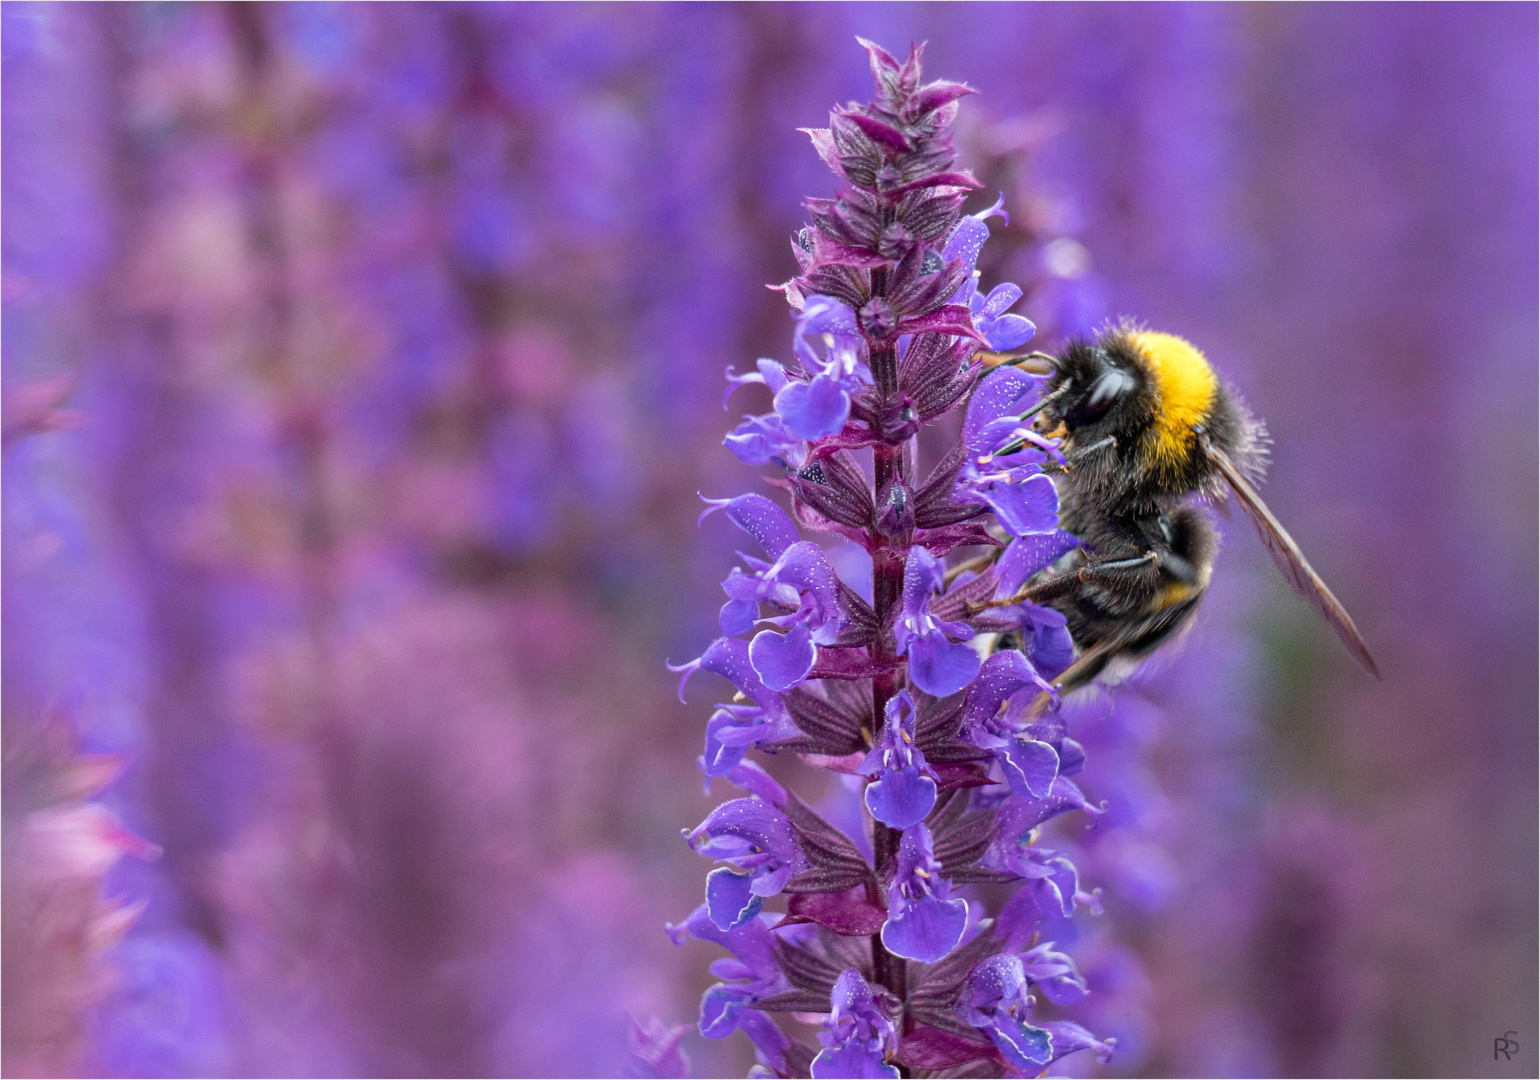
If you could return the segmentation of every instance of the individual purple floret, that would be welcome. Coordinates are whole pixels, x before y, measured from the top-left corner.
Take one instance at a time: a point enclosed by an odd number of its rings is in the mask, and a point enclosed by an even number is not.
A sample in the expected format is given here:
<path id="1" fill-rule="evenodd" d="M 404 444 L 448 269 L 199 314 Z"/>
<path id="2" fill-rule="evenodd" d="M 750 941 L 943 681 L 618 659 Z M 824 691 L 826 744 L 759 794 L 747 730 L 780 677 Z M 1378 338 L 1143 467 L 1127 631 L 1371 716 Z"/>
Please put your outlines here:
<path id="1" fill-rule="evenodd" d="M 796 353 L 811 378 L 809 382 L 793 381 L 775 395 L 775 410 L 795 434 L 810 440 L 841 433 L 850 414 L 852 396 L 871 384 L 872 378 L 869 370 L 860 360 L 858 339 L 827 334 L 826 356 L 821 357 L 804 336 L 796 338 Z"/>
<path id="2" fill-rule="evenodd" d="M 1058 498 L 1052 482 L 1041 467 L 1048 458 L 1062 458 L 1055 446 L 1020 421 L 1021 402 L 1036 394 L 1039 380 L 1011 369 L 993 373 L 970 403 L 963 433 L 967 455 L 958 474 L 954 500 L 988 505 L 1011 536 L 1022 537 L 1057 533 Z M 1014 443 L 1022 445 L 1019 451 L 999 456 L 994 455 Z"/>
<path id="3" fill-rule="evenodd" d="M 735 453 L 760 455 L 759 444 L 752 447 L 744 440 L 753 433 L 777 432 L 772 439 L 785 455 L 795 445 L 842 433 L 850 415 L 852 398 L 873 382 L 870 370 L 862 361 L 854 314 L 847 306 L 826 297 L 814 297 L 804 306 L 792 347 L 802 371 L 793 373 L 774 359 L 761 358 L 756 364 L 756 372 L 736 376 L 728 369 L 729 395 L 737 386 L 754 383 L 764 385 L 773 393 L 774 414 L 747 418 L 728 443 Z M 823 356 L 808 336 L 816 336 L 824 345 Z"/>
<path id="4" fill-rule="evenodd" d="M 941 866 L 935 857 L 931 832 L 923 825 L 918 824 L 904 830 L 899 848 L 895 878 L 889 890 L 889 916 L 881 932 L 882 944 L 894 955 L 929 963 L 941 960 L 959 943 L 967 924 L 968 906 L 966 900 L 950 900 L 951 882 L 940 876 Z"/>
<path id="5" fill-rule="evenodd" d="M 1082 1026 L 1068 1021 L 1044 1021 L 1034 1025 L 1029 1018 L 1036 1004 L 1028 986 L 1035 986 L 1060 1005 L 1084 997 L 1085 983 L 1068 958 L 1044 945 L 1020 956 L 1008 952 L 989 957 L 970 972 L 958 1004 L 958 1016 L 988 1036 L 1007 1063 L 1021 1075 L 1037 1075 L 1058 1059 L 1082 1049 L 1096 1049 L 1099 1060 L 1110 1060 L 1116 1040 L 1098 1041 Z"/>
<path id="6" fill-rule="evenodd" d="M 762 1060 L 773 1068 L 784 1069 L 786 1048 L 790 1042 L 765 1014 L 751 1008 L 756 1002 L 790 990 L 790 984 L 774 958 L 774 938 L 761 920 L 753 918 L 730 930 L 722 931 L 709 916 L 703 904 L 680 924 L 668 926 L 667 931 L 676 945 L 691 937 L 725 946 L 734 955 L 714 961 L 709 970 L 724 981 L 711 986 L 702 996 L 698 1029 L 706 1038 L 723 1038 L 740 1029 L 750 1036 Z"/>
<path id="7" fill-rule="evenodd" d="M 987 218 L 999 215 L 1009 224 L 1009 216 L 1003 209 L 1004 195 L 993 206 L 980 213 L 964 217 L 947 241 L 942 253 L 943 260 L 961 258 L 969 274 L 965 283 L 951 299 L 951 303 L 967 305 L 972 313 L 974 325 L 990 349 L 1003 352 L 1017 349 L 1033 337 L 1037 329 L 1029 319 L 1008 312 L 1022 297 L 1022 290 L 1013 283 L 1001 283 L 986 296 L 979 294 L 978 273 L 974 269 L 979 253 L 988 237 Z"/>
<path id="8" fill-rule="evenodd" d="M 1008 366 L 985 375 L 978 349 L 1015 350 L 1032 337 L 1031 322 L 1010 312 L 1022 290 L 1008 283 L 983 291 L 975 266 L 1001 204 L 965 217 L 961 204 L 977 183 L 957 166 L 947 130 L 967 86 L 921 82 L 919 49 L 902 62 L 864 41 L 878 90 L 872 103 L 836 108 L 827 129 L 809 131 L 815 148 L 842 183 L 836 196 L 806 201 L 811 222 L 791 242 L 799 273 L 779 287 L 794 311 L 790 360 L 761 359 L 749 374 L 727 373 L 729 390 L 760 383 L 771 393 L 772 412 L 746 417 L 725 443 L 744 462 L 768 466 L 787 507 L 759 493 L 706 501 L 758 544 L 724 580 L 719 639 L 677 672 L 720 675 L 734 691 L 710 713 L 700 769 L 749 793 L 722 804 L 686 835 L 694 850 L 721 863 L 707 874 L 705 903 L 673 934 L 720 943 L 734 954 L 712 966 L 722 980 L 703 996 L 699 1029 L 710 1038 L 742 1030 L 754 1043 L 763 1073 L 786 1077 L 887 1077 L 958 1070 L 967 1075 L 1033 1075 L 1065 1052 L 1110 1048 L 1071 1023 L 1028 1023 L 1032 985 L 1057 1006 L 1077 1002 L 1088 986 L 1069 956 L 1034 938 L 1041 923 L 1096 903 L 1066 855 L 1035 845 L 1041 824 L 1070 813 L 1102 814 L 1073 781 L 1086 755 L 1067 730 L 1052 679 L 1075 659 L 1064 614 L 1027 603 L 989 609 L 1079 544 L 1059 526 L 1057 492 L 1045 466 L 1064 455 L 1025 420 L 1043 380 Z M 796 794 L 798 768 L 833 770 L 861 788 L 862 836 L 847 835 Z M 964 407 L 961 437 L 921 474 L 916 438 L 928 424 Z M 870 589 L 839 580 L 820 538 L 857 543 L 872 559 Z M 784 1033 L 774 1014 L 828 1014 L 817 1048 Z M 964 889 L 1016 885 L 991 920 L 983 897 L 959 896 Z M 747 756 L 754 751 L 798 759 L 772 777 Z M 1000 552 L 998 559 L 944 561 L 967 548 Z"/>
<path id="9" fill-rule="evenodd" d="M 1030 949 L 1021 956 L 1025 976 L 1035 986 L 1042 990 L 1045 996 L 1055 1003 L 1061 1005 L 1070 1004 L 1083 998 L 1088 992 L 1087 984 L 1070 957 L 1063 953 L 1055 951 L 1051 941 Z"/>
<path id="10" fill-rule="evenodd" d="M 958 1013 L 966 1022 L 987 1034 L 1010 1065 L 1024 1074 L 1035 1075 L 1053 1059 L 1051 1033 L 1028 1022 L 1034 1003 L 1028 991 L 1028 981 L 1021 958 L 1010 953 L 1001 953 L 982 961 L 967 978 L 958 1005 Z"/>
<path id="11" fill-rule="evenodd" d="M 806 462 L 808 454 L 807 443 L 791 432 L 781 417 L 770 414 L 762 417 L 746 417 L 741 425 L 728 435 L 724 442 L 740 460 L 749 465 L 775 464 L 783 468 L 799 468 Z"/>
<path id="12" fill-rule="evenodd" d="M 727 635 L 746 633 L 758 619 L 759 605 L 763 603 L 792 609 L 790 613 L 764 620 L 782 628 L 803 627 L 813 641 L 828 645 L 835 640 L 840 625 L 834 574 L 826 557 L 816 544 L 804 541 L 790 546 L 772 564 L 744 555 L 752 573 L 746 574 L 737 567 L 723 584 L 723 589 L 730 599 L 720 613 L 721 631 Z"/>
<path id="13" fill-rule="evenodd" d="M 735 799 L 716 808 L 698 827 L 684 833 L 692 848 L 705 857 L 721 860 L 730 864 L 708 873 L 706 892 L 708 914 L 719 928 L 726 931 L 742 924 L 757 914 L 765 897 L 776 895 L 806 862 L 789 819 L 784 813 L 757 797 Z"/>
<path id="14" fill-rule="evenodd" d="M 874 819 L 892 828 L 903 830 L 923 820 L 935 805 L 937 794 L 937 774 L 927 763 L 923 753 L 915 745 L 915 704 L 907 691 L 901 691 L 887 703 L 883 728 L 873 749 L 862 762 L 861 771 L 873 780 L 865 790 L 865 803 Z"/>
<path id="15" fill-rule="evenodd" d="M 908 657 L 910 678 L 919 689 L 934 696 L 945 697 L 966 687 L 980 671 L 979 654 L 965 641 L 975 634 L 967 622 L 938 620 L 930 612 L 930 596 L 943 590 L 944 570 L 938 559 L 921 547 L 910 549 L 903 582 L 903 608 L 895 633 L 897 652 Z"/>
<path id="16" fill-rule="evenodd" d="M 849 968 L 840 974 L 832 989 L 828 1028 L 818 1036 L 824 1047 L 812 1062 L 811 1075 L 816 1078 L 897 1078 L 901 1073 L 889 1062 L 898 1046 L 895 1029 L 876 1001 L 871 988 L 857 969 Z"/>
<path id="17" fill-rule="evenodd" d="M 1054 916 L 1073 916 L 1077 903 L 1083 903 L 1096 911 L 1100 910 L 1100 890 L 1089 894 L 1080 891 L 1077 871 L 1073 862 L 1056 852 L 1022 844 L 995 861 L 995 867 L 1012 876 L 1024 879 L 1025 883 L 1005 905 L 995 923 L 994 935 L 1010 949 L 1025 948 L 1044 920 Z"/>

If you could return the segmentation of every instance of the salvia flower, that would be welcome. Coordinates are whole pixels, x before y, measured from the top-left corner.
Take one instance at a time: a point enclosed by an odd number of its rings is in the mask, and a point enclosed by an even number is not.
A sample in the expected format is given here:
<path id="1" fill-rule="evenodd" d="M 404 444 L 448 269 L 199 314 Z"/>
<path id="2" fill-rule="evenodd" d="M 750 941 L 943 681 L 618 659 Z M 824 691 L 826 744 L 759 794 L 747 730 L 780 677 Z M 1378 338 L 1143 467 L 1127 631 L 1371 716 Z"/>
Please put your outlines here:
<path id="1" fill-rule="evenodd" d="M 921 82 L 919 49 L 902 61 L 864 41 L 878 89 L 873 102 L 839 107 L 811 141 L 841 183 L 836 196 L 806 201 L 811 223 L 792 239 L 797 275 L 780 286 L 794 315 L 789 359 L 760 359 L 750 373 L 727 372 L 729 392 L 751 382 L 769 390 L 773 411 L 744 418 L 725 443 L 745 463 L 773 466 L 769 479 L 788 506 L 759 494 L 706 501 L 757 542 L 724 579 L 718 638 L 696 659 L 671 670 L 720 676 L 734 691 L 710 713 L 700 763 L 709 787 L 718 776 L 744 790 L 684 834 L 694 851 L 719 863 L 706 876 L 705 901 L 673 934 L 727 947 L 701 1004 L 700 1032 L 712 1038 L 741 1030 L 755 1045 L 761 1076 L 839 1078 L 941 1073 L 1034 1075 L 1066 1052 L 1111 1048 L 1072 1023 L 1033 1020 L 1032 986 L 1056 1006 L 1075 1003 L 1089 988 L 1070 956 L 1035 938 L 1041 925 L 1097 903 L 1066 854 L 1037 844 L 1042 825 L 1068 814 L 1101 815 L 1073 780 L 1086 756 L 1069 732 L 1052 679 L 1075 658 L 1064 613 L 1022 602 L 990 609 L 1079 545 L 1059 524 L 1057 492 L 1047 466 L 1064 461 L 1058 444 L 1031 430 L 1028 411 L 1041 395 L 1042 380 L 1009 366 L 984 374 L 979 349 L 1013 350 L 1032 338 L 1033 324 L 1010 310 L 1022 296 L 1015 284 L 980 285 L 977 258 L 1002 204 L 965 216 L 961 204 L 977 182 L 957 166 L 948 130 L 966 85 Z M 795 793 L 796 768 L 832 770 L 860 789 L 861 831 L 848 835 Z M 928 424 L 965 406 L 961 435 L 926 475 L 918 475 L 915 439 Z M 857 543 L 872 559 L 870 590 L 841 581 L 817 534 Z M 816 1048 L 783 1032 L 774 1014 L 826 1015 Z M 946 568 L 954 550 L 1004 548 L 996 561 Z M 748 756 L 755 751 L 800 759 L 771 777 Z M 997 909 L 964 891 L 983 885 L 1016 889 Z M 1000 650 L 998 634 L 1022 644 Z"/>
<path id="2" fill-rule="evenodd" d="M 934 806 L 937 795 L 937 775 L 915 744 L 915 704 L 907 691 L 901 691 L 887 703 L 884 724 L 876 745 L 862 762 L 862 772 L 874 779 L 865 790 L 865 803 L 873 818 L 892 828 L 903 830 L 924 820 Z"/>
<path id="3" fill-rule="evenodd" d="M 751 1008 L 756 1002 L 790 990 L 790 984 L 774 959 L 774 938 L 762 920 L 753 918 L 725 932 L 710 917 L 704 904 L 680 924 L 667 927 L 671 939 L 678 945 L 689 937 L 713 942 L 727 948 L 733 955 L 713 962 L 710 971 L 724 981 L 707 988 L 701 999 L 698 1029 L 705 1038 L 724 1038 L 740 1029 L 750 1036 L 762 1058 L 776 1065 L 784 1065 L 783 1052 L 788 1041 L 765 1014 Z"/>
<path id="4" fill-rule="evenodd" d="M 684 833 L 692 848 L 702 855 L 729 864 L 712 871 L 707 878 L 707 910 L 719 929 L 728 930 L 745 922 L 758 913 L 764 898 L 779 893 L 793 874 L 806 865 L 790 820 L 783 812 L 758 797 L 735 799 L 719 806 L 693 830 Z"/>
<path id="5" fill-rule="evenodd" d="M 934 696 L 945 697 L 966 687 L 979 672 L 980 661 L 977 652 L 965 642 L 975 634 L 967 622 L 938 620 L 930 612 L 930 596 L 943 590 L 944 570 L 939 560 L 921 546 L 910 549 L 904 578 L 902 614 L 895 632 L 897 652 L 908 656 L 911 679 L 919 689 Z"/>
<path id="6" fill-rule="evenodd" d="M 1012 949 L 1025 948 L 1044 920 L 1055 916 L 1072 917 L 1078 902 L 1100 911 L 1100 891 L 1089 894 L 1079 891 L 1078 870 L 1069 859 L 1054 851 L 1021 844 L 997 859 L 996 867 L 1012 877 L 1024 879 L 1024 884 L 1005 905 L 995 923 L 994 935 Z"/>
<path id="7" fill-rule="evenodd" d="M 760 631 L 749 645 L 749 663 L 768 690 L 787 691 L 807 677 L 816 659 L 818 644 L 833 644 L 843 624 L 836 577 L 826 556 L 816 544 L 798 539 L 797 530 L 785 513 L 763 496 L 745 496 L 735 500 L 706 500 L 710 505 L 702 517 L 719 508 L 732 505 L 727 517 L 757 539 L 773 563 L 740 553 L 750 572 L 735 567 L 721 586 L 729 598 L 719 613 L 719 629 L 727 636 L 749 632 L 760 620 L 785 630 L 780 634 L 768 629 Z M 761 605 L 783 613 L 760 618 Z"/>
<path id="8" fill-rule="evenodd" d="M 1028 980 L 1056 1004 L 1070 1004 L 1083 998 L 1089 992 L 1086 982 L 1069 956 L 1054 949 L 1054 943 L 1048 942 L 1031 949 L 1022 955 L 1023 972 Z"/>
<path id="9" fill-rule="evenodd" d="M 826 356 L 820 357 L 815 346 L 803 335 L 796 338 L 794 348 L 803 367 L 810 377 L 808 381 L 791 381 L 775 395 L 775 412 L 782 417 L 793 433 L 810 440 L 840 434 L 851 413 L 851 398 L 873 382 L 870 370 L 861 359 L 859 339 L 830 333 L 824 335 Z M 833 320 L 807 319 L 805 310 L 803 324 Z M 848 309 L 834 301 L 827 301 L 828 305 Z"/>
<path id="10" fill-rule="evenodd" d="M 858 970 L 852 967 L 841 973 L 832 990 L 828 1026 L 818 1037 L 824 1046 L 812 1063 L 811 1074 L 813 1078 L 898 1078 L 899 1072 L 889 1061 L 898 1047 L 894 1026 L 879 1006 L 868 983 Z"/>
<path id="11" fill-rule="evenodd" d="M 745 416 L 743 423 L 725 438 L 724 443 L 740 460 L 749 465 L 777 464 L 783 468 L 799 468 L 806 462 L 808 455 L 807 443 L 792 432 L 780 416 L 773 414 L 762 416 Z"/>
<path id="12" fill-rule="evenodd" d="M 751 644 L 733 638 L 720 638 L 699 658 L 672 670 L 681 672 L 680 695 L 682 700 L 685 683 L 696 670 L 703 670 L 720 675 L 730 681 L 744 701 L 720 705 L 707 726 L 704 760 L 707 776 L 725 775 L 741 762 L 748 747 L 761 742 L 775 742 L 797 731 L 780 693 L 767 686 L 754 669 Z"/>
<path id="13" fill-rule="evenodd" d="M 1028 991 L 1028 981 L 1021 958 L 1010 953 L 1001 953 L 984 960 L 968 975 L 958 1006 L 958 1013 L 966 1022 L 986 1033 L 1009 1063 L 1023 1074 L 1036 1074 L 1052 1060 L 1051 1036 L 1049 1032 L 1028 1022 L 1035 1003 Z"/>
<path id="14" fill-rule="evenodd" d="M 998 215 L 1009 224 L 1009 216 L 1003 209 L 1003 195 L 993 206 L 977 214 L 965 216 L 949 238 L 942 252 L 942 260 L 961 259 L 968 273 L 965 283 L 951 299 L 950 303 L 967 305 L 972 313 L 974 324 L 991 350 L 1007 351 L 1019 348 L 1034 336 L 1036 329 L 1030 319 L 1008 312 L 1024 295 L 1019 286 L 1008 282 L 999 284 L 986 297 L 978 291 L 978 272 L 974 269 L 979 253 L 988 237 L 987 218 Z"/>
<path id="15" fill-rule="evenodd" d="M 942 960 L 959 942 L 967 925 L 968 906 L 966 900 L 950 898 L 951 882 L 941 877 L 941 867 L 935 856 L 932 835 L 924 825 L 918 824 L 904 830 L 899 848 L 895 878 L 889 892 L 889 914 L 881 932 L 882 943 L 894 955 L 930 963 Z"/>

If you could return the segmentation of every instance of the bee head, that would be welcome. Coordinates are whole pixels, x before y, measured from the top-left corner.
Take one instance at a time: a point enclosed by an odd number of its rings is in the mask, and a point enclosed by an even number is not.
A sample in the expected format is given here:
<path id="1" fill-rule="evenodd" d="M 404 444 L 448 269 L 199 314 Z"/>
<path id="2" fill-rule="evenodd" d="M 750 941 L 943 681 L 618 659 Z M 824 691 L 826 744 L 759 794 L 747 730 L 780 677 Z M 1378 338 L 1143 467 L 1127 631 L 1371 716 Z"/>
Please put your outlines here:
<path id="1" fill-rule="evenodd" d="M 1178 463 L 1192 451 L 1195 429 L 1208 427 L 1223 404 L 1223 392 L 1203 353 L 1182 339 L 1125 323 L 1103 332 L 1094 342 L 1073 342 L 1057 361 L 1047 390 L 1066 389 L 1054 403 L 1053 416 L 1043 415 L 1040 431 L 1056 431 L 1060 423 L 1076 443 L 1087 444 L 1112 434 L 1126 447 L 1147 434 L 1142 450 L 1155 461 Z"/>
<path id="2" fill-rule="evenodd" d="M 1062 390 L 1054 402 L 1037 417 L 1036 426 L 1041 433 L 1067 434 L 1080 443 L 1091 442 L 1111 434 L 1122 438 L 1136 433 L 1149 422 L 1154 404 L 1151 400 L 1151 380 L 1136 350 L 1122 347 L 1125 343 L 1108 334 L 1094 342 L 1074 341 L 1056 361 L 1044 395 Z"/>

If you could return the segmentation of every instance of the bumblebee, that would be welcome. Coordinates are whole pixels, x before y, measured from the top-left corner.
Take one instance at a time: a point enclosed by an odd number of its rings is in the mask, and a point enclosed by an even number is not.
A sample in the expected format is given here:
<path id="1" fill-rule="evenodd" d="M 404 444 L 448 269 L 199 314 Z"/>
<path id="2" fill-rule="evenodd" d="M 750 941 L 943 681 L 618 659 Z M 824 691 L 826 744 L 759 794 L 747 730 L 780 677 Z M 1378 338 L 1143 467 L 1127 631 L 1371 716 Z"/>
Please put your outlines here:
<path id="1" fill-rule="evenodd" d="M 1232 391 L 1223 385 L 1202 353 L 1184 339 L 1125 323 L 1106 330 L 1093 341 L 1072 342 L 1058 357 L 1038 352 L 1002 361 L 1048 377 L 1041 400 L 1026 414 L 1038 435 L 1060 439 L 1065 464 L 1050 467 L 1060 496 L 1060 524 L 1083 544 L 1012 597 L 976 606 L 974 610 L 1029 601 L 1063 612 L 1078 656 L 1058 681 L 1065 692 L 1091 682 L 1114 661 L 1139 661 L 1187 626 L 1209 583 L 1219 537 L 1194 500 L 1218 503 L 1232 494 L 1256 526 L 1266 547 L 1291 587 L 1330 624 L 1354 658 L 1377 679 L 1379 672 L 1353 621 L 1255 491 L 1266 469 L 1267 432 Z M 996 456 L 1014 453 L 1021 443 L 1006 445 Z"/>

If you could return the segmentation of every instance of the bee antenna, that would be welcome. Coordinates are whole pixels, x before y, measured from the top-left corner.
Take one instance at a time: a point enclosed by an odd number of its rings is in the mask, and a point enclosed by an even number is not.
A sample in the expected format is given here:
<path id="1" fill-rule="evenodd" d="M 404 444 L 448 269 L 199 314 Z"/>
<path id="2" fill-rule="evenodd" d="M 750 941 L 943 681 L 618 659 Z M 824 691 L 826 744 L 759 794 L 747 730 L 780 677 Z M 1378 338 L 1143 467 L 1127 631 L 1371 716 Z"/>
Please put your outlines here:
<path id="1" fill-rule="evenodd" d="M 1052 402 L 1065 394 L 1070 388 L 1070 384 L 1066 384 L 1044 396 L 1032 406 L 1019 416 L 1022 422 L 1031 418 Z"/>

